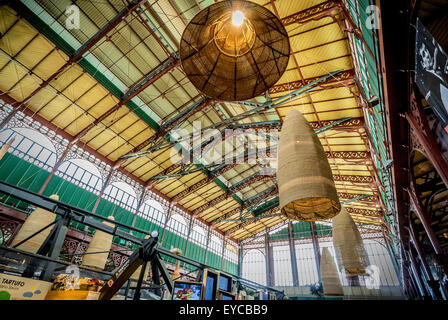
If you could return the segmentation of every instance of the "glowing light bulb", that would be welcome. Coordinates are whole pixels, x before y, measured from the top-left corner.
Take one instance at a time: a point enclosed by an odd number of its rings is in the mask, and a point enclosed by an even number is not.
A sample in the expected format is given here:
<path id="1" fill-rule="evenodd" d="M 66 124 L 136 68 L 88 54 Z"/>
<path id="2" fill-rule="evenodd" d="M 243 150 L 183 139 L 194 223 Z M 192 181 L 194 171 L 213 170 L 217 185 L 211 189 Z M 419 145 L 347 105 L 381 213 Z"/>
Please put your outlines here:
<path id="1" fill-rule="evenodd" d="M 232 21 L 235 26 L 241 26 L 243 23 L 245 17 L 244 14 L 240 11 L 234 11 L 232 15 Z"/>

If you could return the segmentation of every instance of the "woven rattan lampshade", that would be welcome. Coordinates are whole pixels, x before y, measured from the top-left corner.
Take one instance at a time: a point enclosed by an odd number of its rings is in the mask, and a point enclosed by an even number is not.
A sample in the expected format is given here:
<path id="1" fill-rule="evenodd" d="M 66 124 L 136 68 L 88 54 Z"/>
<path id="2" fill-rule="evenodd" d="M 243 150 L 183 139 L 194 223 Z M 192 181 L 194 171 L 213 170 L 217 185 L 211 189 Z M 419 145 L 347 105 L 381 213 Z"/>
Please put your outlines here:
<path id="1" fill-rule="evenodd" d="M 329 219 L 338 214 L 341 208 L 333 179 L 333 175 L 324 150 L 312 127 L 298 110 L 291 109 L 288 113 L 283 124 L 279 142 L 278 155 L 278 166 L 277 177 L 279 189 L 280 206 L 282 214 L 291 219 L 302 221 L 313 221 Z"/>
<path id="2" fill-rule="evenodd" d="M 180 280 L 180 260 L 178 260 L 176 264 L 176 266 L 173 272 L 172 276 L 172 280 Z M 181 255 L 182 253 L 182 251 L 180 249 L 176 248 L 172 249 L 171 248 L 170 252 L 177 255 Z"/>
<path id="3" fill-rule="evenodd" d="M 322 282 L 323 289 L 326 296 L 343 296 L 343 292 L 337 268 L 333 258 L 331 254 L 328 249 L 329 248 L 324 247 L 322 253 L 320 265 Z"/>
<path id="4" fill-rule="evenodd" d="M 339 267 L 341 270 L 345 270 L 347 276 L 352 276 L 365 275 L 368 264 L 368 259 L 361 236 L 357 227 L 351 216 L 345 208 L 342 208 L 340 214 L 333 218 L 332 222 L 333 230 L 333 242 Z"/>
<path id="5" fill-rule="evenodd" d="M 96 230 L 89 244 L 88 248 L 86 252 L 87 254 L 83 256 L 82 265 L 90 267 L 101 270 L 104 270 L 112 243 L 113 235 L 100 230 Z M 103 222 L 106 226 L 114 227 L 114 224 L 107 222 Z M 114 216 L 109 216 L 107 219 L 114 220 Z"/>
<path id="6" fill-rule="evenodd" d="M 290 47 L 288 35 L 281 21 L 270 11 L 264 7 L 248 1 L 236 0 L 229 0 L 213 4 L 200 11 L 189 23 L 183 33 L 180 45 L 180 56 L 183 68 L 187 76 L 196 88 L 206 95 L 219 100 L 230 101 L 246 100 L 262 94 L 278 81 L 286 69 L 289 59 Z"/>
<path id="7" fill-rule="evenodd" d="M 46 226 L 53 222 L 56 218 L 56 214 L 41 208 L 37 208 L 32 212 L 31 212 L 25 221 L 21 228 L 12 242 L 11 247 L 19 243 Z M 52 230 L 53 226 L 51 226 L 41 232 L 40 232 L 16 248 L 32 253 L 36 253 Z M 55 200 L 59 200 L 58 195 L 54 194 L 49 197 Z"/>

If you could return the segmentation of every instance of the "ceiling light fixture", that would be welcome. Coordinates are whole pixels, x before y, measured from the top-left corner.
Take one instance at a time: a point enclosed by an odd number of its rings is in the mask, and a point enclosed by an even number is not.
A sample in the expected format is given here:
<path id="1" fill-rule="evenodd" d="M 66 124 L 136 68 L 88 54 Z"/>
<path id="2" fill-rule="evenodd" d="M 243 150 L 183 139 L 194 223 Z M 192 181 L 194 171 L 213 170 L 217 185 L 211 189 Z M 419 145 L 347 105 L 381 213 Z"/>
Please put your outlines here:
<path id="1" fill-rule="evenodd" d="M 179 53 L 184 71 L 193 85 L 203 94 L 220 101 L 240 101 L 250 99 L 263 94 L 281 78 L 287 67 L 290 53 L 289 37 L 280 19 L 265 7 L 247 0 L 228 0 L 214 3 L 201 11 L 192 19 L 184 30 L 180 44 Z"/>
<path id="2" fill-rule="evenodd" d="M 239 11 L 234 11 L 232 15 L 232 23 L 236 26 L 241 26 L 243 23 L 245 17 L 243 13 L 242 12 L 238 10 Z"/>

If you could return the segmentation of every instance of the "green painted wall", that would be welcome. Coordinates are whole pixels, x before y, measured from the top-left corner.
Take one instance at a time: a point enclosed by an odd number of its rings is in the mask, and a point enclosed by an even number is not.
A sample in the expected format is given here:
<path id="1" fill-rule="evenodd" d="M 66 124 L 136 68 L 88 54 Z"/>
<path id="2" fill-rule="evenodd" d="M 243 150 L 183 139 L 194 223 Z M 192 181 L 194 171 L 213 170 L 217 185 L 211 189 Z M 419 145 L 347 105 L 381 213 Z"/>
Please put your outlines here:
<path id="1" fill-rule="evenodd" d="M 28 190 L 34 192 L 38 192 L 48 176 L 49 172 L 41 168 L 14 155 L 7 153 L 0 162 L 0 181 L 6 182 Z M 86 210 L 91 211 L 97 199 L 96 195 L 76 185 L 57 176 L 53 176 L 43 194 L 47 196 L 55 193 L 59 195 L 60 201 L 77 207 Z M 95 213 L 105 217 L 112 215 L 117 221 L 130 226 L 134 217 L 133 213 L 105 199 L 101 199 Z M 176 248 L 180 248 L 185 255 L 186 242 L 186 238 L 184 238 L 166 229 L 162 246 L 167 249 Z M 186 256 L 199 262 L 205 263 L 205 249 L 191 242 L 189 242 Z M 139 216 L 138 216 L 135 223 L 135 227 L 149 232 L 156 230 L 162 235 L 163 228 L 158 225 Z M 0 195 L 0 202 L 10 205 L 25 211 L 28 205 L 22 201 L 18 201 L 6 195 Z M 221 270 L 222 261 L 221 257 L 208 251 L 206 264 Z M 225 260 L 225 264 L 224 271 L 234 274 L 237 274 L 238 267 L 235 263 Z M 77 223 L 72 223 L 71 227 L 81 231 L 84 231 L 84 225 Z M 126 242 L 115 236 L 114 242 L 123 246 Z M 143 234 L 134 231 L 133 235 L 143 239 Z M 129 232 L 129 229 L 123 228 L 118 228 L 124 231 Z M 174 260 L 164 257 L 170 262 L 174 262 Z M 187 264 L 183 267 L 188 268 Z"/>

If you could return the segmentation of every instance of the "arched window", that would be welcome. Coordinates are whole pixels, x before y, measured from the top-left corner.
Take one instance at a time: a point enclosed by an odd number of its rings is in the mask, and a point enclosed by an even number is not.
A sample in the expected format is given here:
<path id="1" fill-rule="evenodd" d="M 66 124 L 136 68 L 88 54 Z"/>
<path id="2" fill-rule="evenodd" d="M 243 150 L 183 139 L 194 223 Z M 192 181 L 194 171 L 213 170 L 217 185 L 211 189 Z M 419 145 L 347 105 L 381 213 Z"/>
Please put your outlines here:
<path id="1" fill-rule="evenodd" d="M 179 214 L 176 214 L 172 215 L 167 225 L 167 228 L 175 233 L 183 236 L 187 236 L 188 232 L 188 226 L 186 221 L 184 217 Z"/>
<path id="2" fill-rule="evenodd" d="M 161 203 L 155 200 L 151 199 L 148 200 L 144 202 L 156 210 L 164 214 L 165 212 L 165 210 Z"/>
<path id="3" fill-rule="evenodd" d="M 224 251 L 224 258 L 229 261 L 233 263 L 237 263 L 238 262 L 238 258 L 237 249 L 235 246 L 228 244 L 227 244 Z"/>
<path id="4" fill-rule="evenodd" d="M 382 239 L 364 239 L 363 241 L 365 250 L 368 257 L 370 267 L 368 273 L 372 274 L 372 277 L 376 277 L 373 273 L 377 272 L 380 286 L 395 286 L 399 285 L 398 277 L 388 250 Z M 343 270 L 342 272 L 337 262 L 336 255 L 332 241 L 320 242 L 321 254 L 323 248 L 327 247 L 329 250 L 339 271 L 339 277 L 343 286 L 350 286 Z M 359 276 L 358 278 L 361 286 L 366 286 L 368 276 Z"/>
<path id="5" fill-rule="evenodd" d="M 299 281 L 299 285 L 303 286 L 315 284 L 319 281 L 318 272 L 316 261 L 316 255 L 315 257 L 314 247 L 312 243 L 301 243 L 301 241 L 295 241 L 295 248 L 297 264 L 298 275 Z"/>
<path id="6" fill-rule="evenodd" d="M 138 203 L 136 194 L 133 188 L 129 184 L 119 181 L 121 182 L 115 182 L 105 188 L 104 194 L 104 198 L 108 199 L 110 201 L 126 209 L 131 210 L 137 210 Z"/>
<path id="7" fill-rule="evenodd" d="M 205 230 L 201 227 L 197 225 L 193 226 L 191 235 L 190 237 L 192 242 L 193 242 L 200 245 L 200 246 L 205 247 L 207 243 L 207 238 Z"/>
<path id="8" fill-rule="evenodd" d="M 223 254 L 222 253 L 222 245 L 223 247 L 222 241 L 220 238 L 215 235 L 212 235 L 210 239 L 210 246 L 209 244 L 210 251 L 211 251 L 219 255 Z"/>
<path id="9" fill-rule="evenodd" d="M 166 217 L 163 206 L 157 201 L 152 199 L 145 201 L 141 207 L 138 212 L 138 215 L 162 227 L 163 227 L 165 223 Z"/>
<path id="10" fill-rule="evenodd" d="M 371 270 L 368 271 L 372 273 L 376 272 L 378 273 L 379 283 L 382 286 L 398 286 L 399 284 L 398 276 L 393 264 L 391 256 L 383 240 L 367 239 L 363 241 L 366 252 L 368 256 L 370 267 L 371 265 Z"/>
<path id="11" fill-rule="evenodd" d="M 294 286 L 293 281 L 291 259 L 290 250 L 289 245 L 278 245 L 272 247 L 273 253 L 273 258 L 274 278 L 276 286 Z"/>
<path id="12" fill-rule="evenodd" d="M 266 285 L 266 263 L 265 256 L 260 250 L 256 249 L 251 249 L 245 253 L 243 259 L 242 274 L 243 278 L 256 282 L 263 285 Z"/>
<path id="13" fill-rule="evenodd" d="M 60 165 L 56 174 L 64 178 L 64 179 L 72 182 L 83 187 L 88 190 L 94 192 L 99 193 L 103 187 L 103 183 L 100 172 L 96 166 L 90 162 L 86 160 L 82 159 L 73 159 L 64 162 Z"/>
<path id="14" fill-rule="evenodd" d="M 2 145 L 9 141 L 12 137 L 14 140 L 9 151 L 20 158 L 37 165 L 49 171 L 57 162 L 57 155 L 56 150 L 52 142 L 44 135 L 35 130 L 27 128 L 14 128 L 12 129 L 7 129 L 0 132 L 0 141 Z"/>

